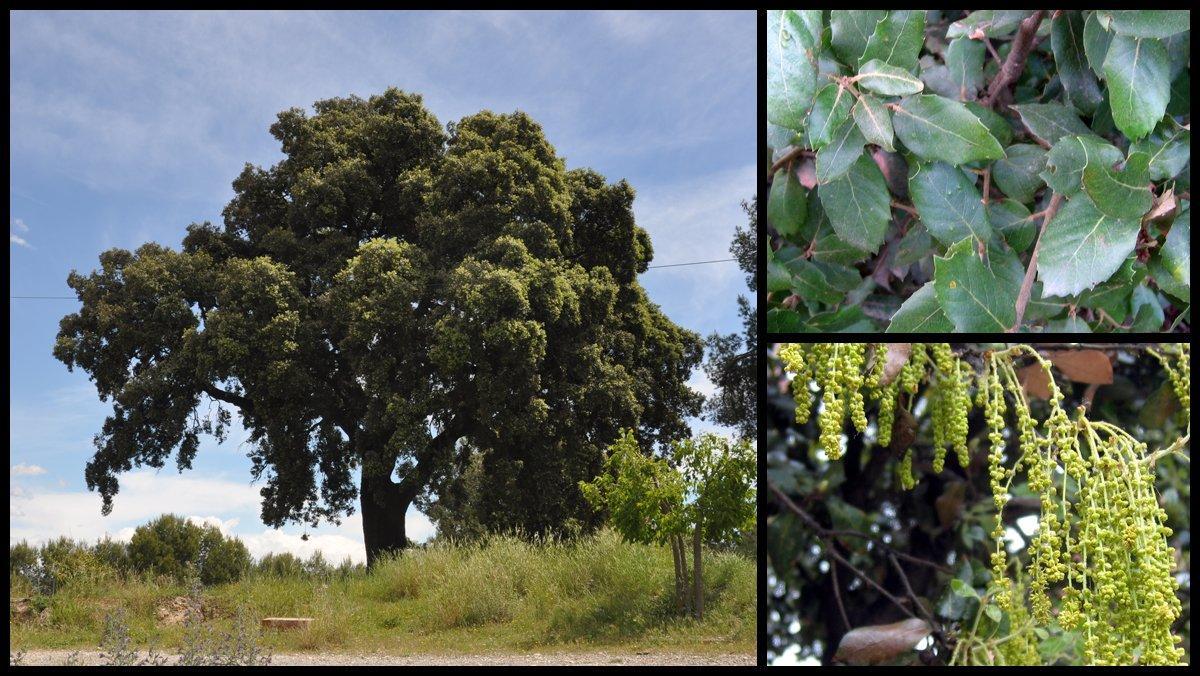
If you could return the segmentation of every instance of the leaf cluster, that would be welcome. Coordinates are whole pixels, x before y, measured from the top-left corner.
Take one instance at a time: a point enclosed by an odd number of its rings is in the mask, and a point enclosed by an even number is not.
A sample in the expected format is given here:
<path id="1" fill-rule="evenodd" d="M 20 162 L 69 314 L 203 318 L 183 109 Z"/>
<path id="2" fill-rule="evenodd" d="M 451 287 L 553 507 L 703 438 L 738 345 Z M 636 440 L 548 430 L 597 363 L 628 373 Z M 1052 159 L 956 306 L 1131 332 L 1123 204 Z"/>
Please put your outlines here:
<path id="1" fill-rule="evenodd" d="M 769 10 L 766 142 L 769 150 L 767 317 L 769 331 L 1005 332 L 1010 331 L 1108 332 L 1190 330 L 1190 10 L 981 10 L 976 12 L 901 10 Z"/>

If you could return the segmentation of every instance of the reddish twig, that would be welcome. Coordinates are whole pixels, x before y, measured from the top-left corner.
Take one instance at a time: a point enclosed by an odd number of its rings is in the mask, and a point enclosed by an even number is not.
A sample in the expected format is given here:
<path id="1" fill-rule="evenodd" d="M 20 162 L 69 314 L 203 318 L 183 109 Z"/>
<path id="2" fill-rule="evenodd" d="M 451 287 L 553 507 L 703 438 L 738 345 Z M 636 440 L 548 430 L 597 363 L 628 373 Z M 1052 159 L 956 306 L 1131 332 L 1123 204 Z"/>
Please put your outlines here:
<path id="1" fill-rule="evenodd" d="M 1033 45 L 1034 36 L 1045 14 L 1045 10 L 1037 10 L 1033 15 L 1021 22 L 1019 30 L 1011 45 L 1010 52 L 995 79 L 991 82 L 984 105 L 990 108 L 994 107 L 996 101 L 1000 94 L 1011 82 L 1015 81 L 1024 68 L 1026 59 Z"/>

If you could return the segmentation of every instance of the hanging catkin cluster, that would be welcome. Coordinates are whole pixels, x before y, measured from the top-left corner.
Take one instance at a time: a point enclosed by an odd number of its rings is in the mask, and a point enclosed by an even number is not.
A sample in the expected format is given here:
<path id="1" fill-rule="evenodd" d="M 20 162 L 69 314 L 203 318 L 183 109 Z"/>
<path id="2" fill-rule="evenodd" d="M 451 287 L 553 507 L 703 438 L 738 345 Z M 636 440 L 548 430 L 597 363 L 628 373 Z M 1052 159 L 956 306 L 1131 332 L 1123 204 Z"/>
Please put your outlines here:
<path id="1" fill-rule="evenodd" d="M 1146 446 L 1115 425 L 1089 420 L 1082 407 L 1070 414 L 1063 406 L 1064 396 L 1054 379 L 1050 363 L 1028 344 L 982 353 L 980 370 L 954 353 L 949 344 L 913 344 L 906 362 L 889 382 L 886 376 L 887 344 L 784 344 L 779 355 L 793 379 L 797 423 L 805 424 L 813 413 L 814 385 L 820 397 L 818 445 L 832 461 L 842 457 L 844 421 L 848 413 L 858 432 L 866 430 L 865 401 L 876 403 L 877 443 L 882 446 L 892 443 L 898 405 L 913 411 L 920 395 L 926 400 L 933 440 L 932 469 L 941 473 L 947 449 L 953 449 L 962 468 L 969 464 L 967 419 L 973 406 L 982 408 L 987 427 L 990 484 L 997 515 L 993 536 L 991 597 L 1012 614 L 1027 612 L 1024 590 L 1028 589 L 1028 611 L 1038 626 L 1050 626 L 1054 601 L 1058 599 L 1057 621 L 1064 630 L 1077 631 L 1085 664 L 1178 664 L 1184 654 L 1170 628 L 1181 612 L 1173 570 L 1175 553 L 1154 486 L 1154 460 Z M 1041 505 L 1037 532 L 1028 545 L 1027 583 L 1015 588 L 1010 577 L 1002 515 L 1015 477 L 1021 469 Z M 1149 351 L 1162 365 L 1182 406 L 1180 414 L 1190 429 L 1190 348 L 1186 345 L 1164 345 Z M 1049 386 L 1048 412 L 1040 422 L 1032 412 L 1016 367 L 1030 360 L 1046 371 Z M 903 489 L 914 488 L 913 447 L 907 447 L 895 471 Z"/>

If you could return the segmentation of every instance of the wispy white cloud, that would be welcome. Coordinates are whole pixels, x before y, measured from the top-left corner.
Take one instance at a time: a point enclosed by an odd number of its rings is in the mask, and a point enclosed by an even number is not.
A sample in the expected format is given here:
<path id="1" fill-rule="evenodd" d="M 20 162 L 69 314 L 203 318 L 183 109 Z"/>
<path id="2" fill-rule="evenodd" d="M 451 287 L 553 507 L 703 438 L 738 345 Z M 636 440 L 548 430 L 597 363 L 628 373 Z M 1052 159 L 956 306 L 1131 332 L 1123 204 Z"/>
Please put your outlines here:
<path id="1" fill-rule="evenodd" d="M 10 243 L 23 247 L 28 248 L 32 248 L 30 244 L 23 238 L 15 234 L 10 233 Z"/>
<path id="2" fill-rule="evenodd" d="M 33 476 L 45 474 L 47 470 L 41 466 L 21 463 L 12 466 L 10 471 L 13 476 Z"/>
<path id="3" fill-rule="evenodd" d="M 12 221 L 12 227 L 21 232 L 28 232 L 29 228 L 27 224 L 23 220 L 19 218 L 14 218 Z"/>

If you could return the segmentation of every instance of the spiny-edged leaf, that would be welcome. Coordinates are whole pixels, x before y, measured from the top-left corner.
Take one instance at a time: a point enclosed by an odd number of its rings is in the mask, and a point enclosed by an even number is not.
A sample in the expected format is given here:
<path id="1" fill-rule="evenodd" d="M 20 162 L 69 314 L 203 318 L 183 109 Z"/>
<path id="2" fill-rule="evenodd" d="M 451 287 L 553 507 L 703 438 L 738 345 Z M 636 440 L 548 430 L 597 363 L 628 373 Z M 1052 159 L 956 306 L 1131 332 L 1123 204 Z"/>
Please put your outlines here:
<path id="1" fill-rule="evenodd" d="M 1047 152 L 1039 146 L 1031 144 L 1015 144 L 1005 149 L 1007 158 L 997 161 L 993 166 L 992 176 L 997 186 L 1008 196 L 1022 203 L 1032 203 L 1036 191 L 1045 184 L 1039 173 L 1045 169 Z"/>
<path id="2" fill-rule="evenodd" d="M 1112 36 L 1111 32 L 1102 27 L 1096 12 L 1092 12 L 1086 18 L 1084 28 L 1084 45 L 1085 53 L 1089 66 L 1097 76 L 1103 77 L 1103 65 Z"/>
<path id="3" fill-rule="evenodd" d="M 1190 10 L 1104 10 L 1111 18 L 1111 25 L 1117 34 L 1140 38 L 1163 38 L 1189 30 L 1190 24 Z"/>
<path id="4" fill-rule="evenodd" d="M 1118 34 L 1111 41 L 1104 64 L 1104 70 L 1110 96 L 1110 102 L 1114 123 L 1126 136 L 1135 141 L 1149 133 L 1164 115 L 1170 94 L 1169 61 L 1163 44 L 1156 39 L 1134 38 Z"/>
<path id="5" fill-rule="evenodd" d="M 972 100 L 976 98 L 977 90 L 983 86 L 983 67 L 985 48 L 982 42 L 963 37 L 951 41 L 945 53 L 945 62 L 952 79 L 958 87 L 956 98 L 962 101 Z"/>
<path id="6" fill-rule="evenodd" d="M 1139 219 L 1151 208 L 1153 197 L 1149 189 L 1148 169 L 1149 156 L 1142 152 L 1134 152 L 1129 157 L 1123 169 L 1116 170 L 1107 165 L 1097 162 L 1090 162 L 1084 169 L 1082 183 L 1084 190 L 1101 213 L 1114 218 L 1125 219 Z"/>
<path id="7" fill-rule="evenodd" d="M 1131 146 L 1131 152 L 1144 152 L 1150 156 L 1149 177 L 1153 182 L 1175 177 L 1180 173 L 1190 160 L 1190 130 L 1176 124 L 1171 119 L 1165 119 L 1150 135 Z"/>
<path id="8" fill-rule="evenodd" d="M 768 121 L 792 129 L 801 129 L 816 90 L 817 79 L 816 44 L 799 12 L 816 12 L 819 21 L 820 10 L 769 10 L 767 18 L 768 34 L 767 56 L 768 62 L 767 93 Z"/>
<path id="9" fill-rule="evenodd" d="M 1137 262 L 1136 257 L 1131 256 L 1125 260 L 1113 275 L 1103 282 L 1078 294 L 1070 299 L 1070 304 L 1079 307 L 1103 310 L 1117 322 L 1123 322 L 1128 315 L 1132 289 L 1142 281 L 1146 273 L 1145 266 Z"/>
<path id="10" fill-rule="evenodd" d="M 893 129 L 890 112 L 879 100 L 865 93 L 855 105 L 853 111 L 854 118 L 867 143 L 872 143 L 880 146 L 889 151 L 894 151 L 893 141 Z"/>
<path id="11" fill-rule="evenodd" d="M 1023 252 L 1031 245 L 1036 234 L 1038 221 L 1031 218 L 1030 211 L 1021 203 L 1013 199 L 1005 199 L 991 202 L 987 206 L 987 215 L 992 228 L 1001 235 L 1007 244 L 1017 253 Z"/>
<path id="12" fill-rule="evenodd" d="M 830 17 L 831 39 L 831 48 L 840 61 L 852 67 L 858 67 L 868 41 L 875 30 L 877 23 L 887 15 L 886 10 L 832 10 Z"/>
<path id="13" fill-rule="evenodd" d="M 1002 146 L 1007 146 L 1012 142 L 1013 133 L 1011 124 L 1003 117 L 990 108 L 984 106 L 976 101 L 969 101 L 964 104 L 969 111 L 979 118 Z"/>
<path id="14" fill-rule="evenodd" d="M 1051 37 L 1052 49 L 1058 69 L 1059 77 L 1068 101 L 1083 114 L 1090 115 L 1095 111 L 1103 97 L 1094 74 L 1090 71 L 1086 60 L 1084 42 L 1084 20 L 1080 11 L 1064 10 L 1053 21 Z"/>
<path id="15" fill-rule="evenodd" d="M 807 195 L 805 188 L 801 185 L 794 171 L 789 171 L 789 167 L 784 167 L 776 171 L 768 198 L 767 213 L 769 224 L 784 237 L 789 237 L 798 233 L 804 224 L 807 211 L 806 199 Z"/>
<path id="16" fill-rule="evenodd" d="M 945 245 L 949 246 L 965 238 L 986 242 L 991 240 L 993 233 L 982 204 L 980 194 L 973 183 L 961 170 L 941 162 L 935 162 L 914 167 L 909 180 L 909 193 L 924 225 L 935 238 Z"/>
<path id="17" fill-rule="evenodd" d="M 814 100 L 807 125 L 811 147 L 817 149 L 824 147 L 833 139 L 835 133 L 850 115 L 855 98 L 847 89 L 836 83 L 832 83 L 819 90 Z"/>
<path id="18" fill-rule="evenodd" d="M 922 159 L 943 161 L 957 166 L 969 162 L 980 160 L 994 160 L 1004 157 L 1003 148 L 980 119 L 969 111 L 962 103 L 934 95 L 915 95 L 901 100 L 895 111 L 893 122 L 896 134 L 909 150 Z"/>
<path id="19" fill-rule="evenodd" d="M 988 246 L 985 260 L 979 256 L 974 239 L 964 239 L 949 248 L 945 257 L 934 257 L 934 285 L 939 304 L 957 332 L 1002 332 L 1016 324 L 1015 307 L 1024 272 L 1015 254 L 999 247 Z"/>
<path id="20" fill-rule="evenodd" d="M 874 253 L 883 242 L 890 219 L 890 197 L 882 174 L 877 165 L 869 157 L 861 156 L 843 176 L 821 187 L 821 202 L 834 230 L 842 240 L 858 248 Z"/>
<path id="21" fill-rule="evenodd" d="M 1040 175 L 1054 191 L 1068 197 L 1079 191 L 1084 167 L 1093 162 L 1107 167 L 1124 159 L 1120 150 L 1094 136 L 1066 136 L 1057 141 L 1046 157 L 1046 169 Z"/>
<path id="22" fill-rule="evenodd" d="M 1138 286 L 1133 291 L 1131 298 L 1131 311 L 1134 316 L 1129 330 L 1136 332 L 1160 331 L 1164 320 L 1164 312 L 1156 293 L 1148 287 Z"/>
<path id="23" fill-rule="evenodd" d="M 835 133 L 831 142 L 818 151 L 815 166 L 816 176 L 819 183 L 824 184 L 841 176 L 847 171 L 862 154 L 863 147 L 867 142 L 854 120 L 848 118 Z"/>
<path id="24" fill-rule="evenodd" d="M 877 23 L 862 55 L 862 64 L 877 59 L 885 63 L 910 71 L 914 69 L 920 50 L 924 43 L 925 10 L 893 10 Z"/>
<path id="25" fill-rule="evenodd" d="M 1190 304 L 1190 210 L 1186 210 L 1176 218 L 1161 248 L 1150 261 L 1150 271 L 1160 289 Z"/>
<path id="26" fill-rule="evenodd" d="M 1091 131 L 1079 118 L 1073 110 L 1060 104 L 1025 104 L 1012 106 L 1030 132 L 1035 136 L 1053 146 L 1063 136 L 1090 135 Z"/>
<path id="27" fill-rule="evenodd" d="M 877 93 L 890 96 L 911 94 L 921 91 L 924 87 L 923 82 L 909 72 L 897 67 L 889 65 L 881 60 L 875 59 L 864 64 L 856 77 L 857 82 L 864 88 Z"/>
<path id="28" fill-rule="evenodd" d="M 1078 193 L 1060 209 L 1043 233 L 1038 261 L 1038 273 L 1045 295 L 1075 295 L 1111 277 L 1134 248 L 1140 223 L 1137 219 L 1116 219 L 1102 214 L 1086 194 Z"/>
<path id="29" fill-rule="evenodd" d="M 997 37 L 1009 34 L 1016 30 L 1021 21 L 1033 13 L 1027 10 L 978 10 L 971 13 L 964 18 L 951 24 L 947 31 L 946 38 L 951 39 L 968 36 L 976 30 L 982 30 L 986 37 Z"/>
<path id="30" fill-rule="evenodd" d="M 954 325 L 945 315 L 938 303 L 933 281 L 926 283 L 906 300 L 891 318 L 890 323 L 885 332 L 892 333 L 910 332 L 919 333 L 948 333 L 954 330 Z"/>

